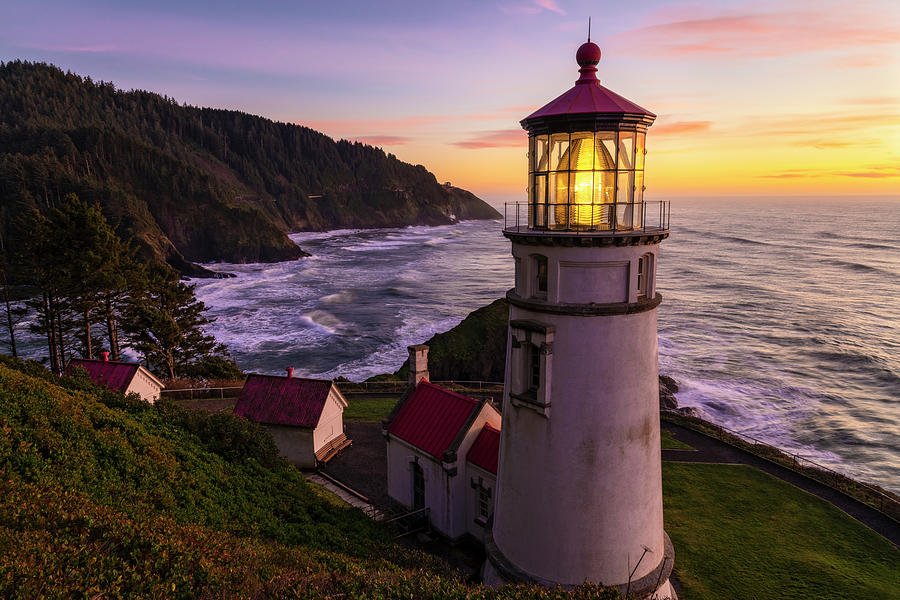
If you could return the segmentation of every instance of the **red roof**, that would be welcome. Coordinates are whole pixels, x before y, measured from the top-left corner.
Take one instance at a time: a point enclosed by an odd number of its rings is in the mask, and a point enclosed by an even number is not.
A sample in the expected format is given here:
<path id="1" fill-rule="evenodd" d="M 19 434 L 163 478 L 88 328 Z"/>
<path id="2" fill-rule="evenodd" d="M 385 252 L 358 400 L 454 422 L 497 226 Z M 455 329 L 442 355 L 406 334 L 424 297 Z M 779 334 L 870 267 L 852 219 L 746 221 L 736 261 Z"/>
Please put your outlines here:
<path id="1" fill-rule="evenodd" d="M 316 428 L 332 385 L 332 381 L 291 377 L 251 374 L 246 380 L 234 410 L 234 414 L 259 423 Z"/>
<path id="2" fill-rule="evenodd" d="M 649 111 L 635 104 L 601 85 L 599 81 L 579 82 L 572 88 L 527 117 L 525 121 L 536 118 L 560 115 L 590 113 L 655 115 Z"/>
<path id="3" fill-rule="evenodd" d="M 136 363 L 132 363 L 87 359 L 76 359 L 69 362 L 68 373 L 74 367 L 80 367 L 86 370 L 92 381 L 96 384 L 105 386 L 110 389 L 124 393 L 131 382 L 140 365 Z"/>
<path id="4" fill-rule="evenodd" d="M 654 114 L 602 86 L 596 76 L 596 66 L 601 56 L 600 47 L 589 41 L 579 48 L 576 54 L 576 60 L 580 67 L 580 76 L 575 86 L 524 119 L 526 121 L 537 118 L 554 116 L 592 113 L 648 115 L 655 118 Z"/>
<path id="5" fill-rule="evenodd" d="M 479 402 L 459 394 L 441 388 L 423 379 L 406 399 L 389 425 L 388 432 L 436 458 L 441 460 L 445 452 L 450 449 L 462 430 L 474 416 L 479 406 Z"/>
<path id="6" fill-rule="evenodd" d="M 500 430 L 493 427 L 486 422 L 481 431 L 467 454 L 467 461 L 496 475 L 497 471 L 499 447 L 500 441 Z"/>

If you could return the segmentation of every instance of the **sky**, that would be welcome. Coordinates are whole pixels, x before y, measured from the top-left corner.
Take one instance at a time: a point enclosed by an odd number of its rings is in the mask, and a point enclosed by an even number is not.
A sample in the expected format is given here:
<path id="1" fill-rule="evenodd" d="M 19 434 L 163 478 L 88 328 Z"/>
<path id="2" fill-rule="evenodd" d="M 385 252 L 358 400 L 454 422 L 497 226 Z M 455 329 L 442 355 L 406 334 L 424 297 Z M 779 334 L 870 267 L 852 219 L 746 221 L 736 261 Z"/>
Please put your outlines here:
<path id="1" fill-rule="evenodd" d="M 574 52 L 586 39 L 588 16 L 592 17 L 591 38 L 604 52 L 597 73 L 603 85 L 659 115 L 647 135 L 646 199 L 740 195 L 900 195 L 900 3 L 895 0 L 738 0 L 634 3 L 562 0 L 441 0 L 346 2 L 191 0 L 0 0 L 0 60 L 45 61 L 95 80 L 111 81 L 120 89 L 147 89 L 193 105 L 233 109 L 312 127 L 332 137 L 357 140 L 379 146 L 489 200 L 525 200 L 527 139 L 518 121 L 573 86 L 578 75 Z"/>

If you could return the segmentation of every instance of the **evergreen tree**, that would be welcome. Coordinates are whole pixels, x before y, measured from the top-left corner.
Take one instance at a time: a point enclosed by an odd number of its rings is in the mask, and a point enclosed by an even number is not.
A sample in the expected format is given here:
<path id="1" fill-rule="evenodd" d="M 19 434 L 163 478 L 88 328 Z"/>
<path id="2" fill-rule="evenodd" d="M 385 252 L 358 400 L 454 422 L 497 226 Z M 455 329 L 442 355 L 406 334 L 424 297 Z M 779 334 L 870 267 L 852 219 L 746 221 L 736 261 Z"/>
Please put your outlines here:
<path id="1" fill-rule="evenodd" d="M 165 374 L 171 379 L 188 368 L 190 364 L 212 354 L 225 354 L 224 347 L 216 342 L 213 336 L 204 333 L 202 327 L 213 320 L 204 316 L 205 305 L 194 296 L 194 287 L 181 282 L 174 270 L 163 265 L 151 264 L 148 271 L 144 289 L 132 295 L 127 317 L 123 322 L 123 327 L 129 337 L 134 348 L 141 353 L 152 369 Z"/>
<path id="2" fill-rule="evenodd" d="M 14 306 L 11 293 L 17 274 L 17 263 L 9 260 L 9 254 L 4 239 L 0 236 L 0 300 L 4 316 L 4 322 L 9 337 L 8 342 L 9 351 L 14 358 L 18 357 L 16 338 L 16 327 L 28 312 L 24 306 Z"/>
<path id="3" fill-rule="evenodd" d="M 16 244 L 18 251 L 17 261 L 22 268 L 27 282 L 37 288 L 39 295 L 26 301 L 26 305 L 34 310 L 37 318 L 30 328 L 34 332 L 44 335 L 47 339 L 50 367 L 53 372 L 61 374 L 66 362 L 67 344 L 65 333 L 69 321 L 62 299 L 62 282 L 64 278 L 61 272 L 60 265 L 54 258 L 60 244 L 50 236 L 51 226 L 48 218 L 34 209 L 21 217 L 16 232 L 20 235 Z"/>
<path id="4" fill-rule="evenodd" d="M 67 306 L 79 325 L 80 333 L 78 337 L 83 358 L 94 358 L 97 342 L 92 328 L 100 318 L 112 319 L 106 301 L 125 287 L 125 277 L 123 269 L 128 257 L 128 250 L 109 225 L 97 205 L 89 205 L 74 194 L 68 194 L 60 208 L 50 211 L 48 219 L 48 234 L 52 240 L 64 241 L 57 243 L 53 258 L 61 279 L 59 283 Z"/>

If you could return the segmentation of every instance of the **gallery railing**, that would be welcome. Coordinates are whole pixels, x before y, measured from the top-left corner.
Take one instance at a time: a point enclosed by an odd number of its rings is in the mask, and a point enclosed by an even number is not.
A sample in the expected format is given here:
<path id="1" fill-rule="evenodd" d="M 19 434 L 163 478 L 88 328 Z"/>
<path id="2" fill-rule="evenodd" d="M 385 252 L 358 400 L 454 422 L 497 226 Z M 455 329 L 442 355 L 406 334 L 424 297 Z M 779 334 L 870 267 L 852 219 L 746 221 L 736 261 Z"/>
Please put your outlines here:
<path id="1" fill-rule="evenodd" d="M 670 201 L 645 201 L 645 202 L 584 204 L 576 203 L 505 203 L 504 208 L 504 230 L 515 232 L 568 232 L 590 234 L 620 234 L 627 233 L 640 234 L 644 233 L 653 234 L 669 231 L 670 211 Z"/>

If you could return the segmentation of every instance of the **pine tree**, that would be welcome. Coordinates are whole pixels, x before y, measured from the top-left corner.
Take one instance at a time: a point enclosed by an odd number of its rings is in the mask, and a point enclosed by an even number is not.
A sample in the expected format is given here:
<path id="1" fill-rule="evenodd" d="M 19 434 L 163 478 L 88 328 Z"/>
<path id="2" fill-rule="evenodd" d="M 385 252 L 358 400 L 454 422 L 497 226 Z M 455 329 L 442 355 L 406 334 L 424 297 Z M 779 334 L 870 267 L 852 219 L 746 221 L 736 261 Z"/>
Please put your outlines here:
<path id="1" fill-rule="evenodd" d="M 23 278 L 38 290 L 39 295 L 26 301 L 26 306 L 34 310 L 37 318 L 30 328 L 34 332 L 46 336 L 51 371 L 61 374 L 66 361 L 66 352 L 68 347 L 64 333 L 67 328 L 68 319 L 62 299 L 61 283 L 63 279 L 59 263 L 54 259 L 59 245 L 50 237 L 51 225 L 49 219 L 34 209 L 21 217 L 17 230 L 19 237 L 16 243 L 18 251 L 17 262 L 23 270 Z"/>
<path id="2" fill-rule="evenodd" d="M 224 347 L 216 342 L 213 336 L 204 333 L 202 327 L 213 320 L 204 316 L 205 305 L 194 296 L 194 287 L 180 281 L 177 274 L 169 267 L 152 263 L 148 269 L 146 284 L 140 293 L 133 294 L 123 327 L 129 337 L 134 348 L 142 354 L 152 369 L 165 374 L 172 380 L 192 363 L 212 354 L 224 354 Z"/>
<path id="3" fill-rule="evenodd" d="M 60 208 L 50 211 L 48 221 L 50 238 L 64 243 L 56 243 L 54 258 L 61 281 L 59 283 L 66 302 L 79 325 L 81 353 L 84 358 L 93 358 L 97 340 L 92 328 L 100 318 L 110 319 L 108 299 L 126 286 L 123 268 L 129 256 L 127 247 L 116 235 L 105 219 L 97 205 L 90 205 L 73 194 L 68 194 Z"/>
<path id="4" fill-rule="evenodd" d="M 11 291 L 18 271 L 16 262 L 10 261 L 8 251 L 4 239 L 0 236 L 0 296 L 6 329 L 9 337 L 8 346 L 12 357 L 18 357 L 16 338 L 16 327 L 27 314 L 27 308 L 13 305 Z"/>

